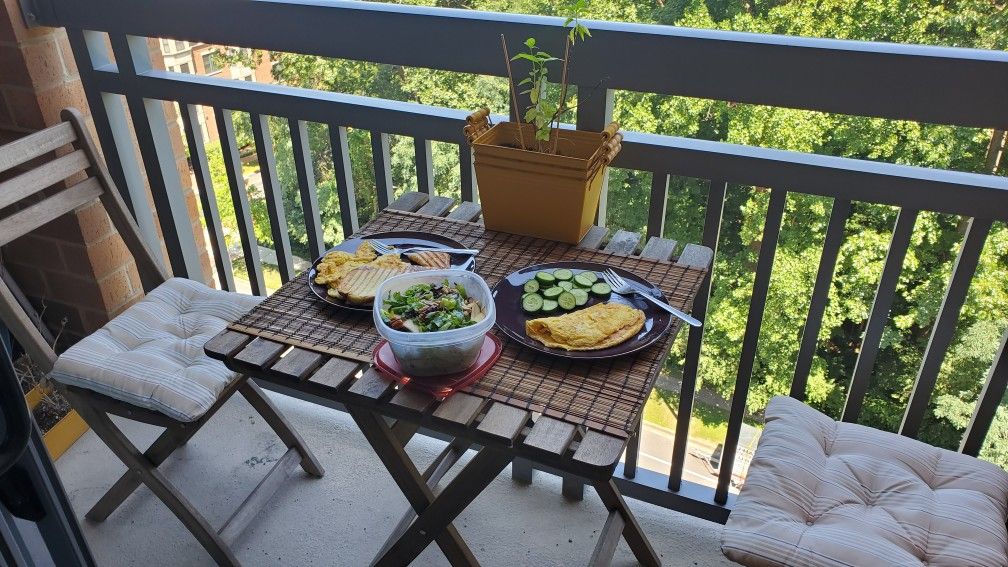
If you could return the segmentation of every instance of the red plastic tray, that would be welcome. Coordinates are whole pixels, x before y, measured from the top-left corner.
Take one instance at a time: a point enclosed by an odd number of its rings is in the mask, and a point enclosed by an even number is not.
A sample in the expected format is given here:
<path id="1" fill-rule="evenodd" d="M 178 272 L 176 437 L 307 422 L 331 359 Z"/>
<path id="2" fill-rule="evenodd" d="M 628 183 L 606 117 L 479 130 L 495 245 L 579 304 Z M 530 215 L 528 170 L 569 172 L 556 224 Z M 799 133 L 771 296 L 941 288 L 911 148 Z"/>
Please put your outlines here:
<path id="1" fill-rule="evenodd" d="M 376 346 L 373 355 L 375 367 L 383 376 L 403 387 L 427 393 L 439 399 L 443 399 L 455 392 L 477 381 L 484 376 L 500 356 L 502 349 L 502 341 L 493 335 L 487 333 L 480 353 L 476 361 L 468 370 L 451 375 L 428 377 L 411 377 L 404 374 L 387 341 L 384 340 Z"/>

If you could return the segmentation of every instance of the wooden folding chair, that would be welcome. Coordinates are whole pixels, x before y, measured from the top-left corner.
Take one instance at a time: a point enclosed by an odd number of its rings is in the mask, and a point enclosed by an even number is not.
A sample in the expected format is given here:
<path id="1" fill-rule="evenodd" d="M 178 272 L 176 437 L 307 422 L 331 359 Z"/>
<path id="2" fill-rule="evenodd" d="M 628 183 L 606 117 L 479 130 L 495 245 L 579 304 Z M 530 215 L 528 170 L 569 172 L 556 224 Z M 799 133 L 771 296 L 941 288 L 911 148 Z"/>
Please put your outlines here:
<path id="1" fill-rule="evenodd" d="M 69 108 L 61 113 L 64 122 L 0 147 L 0 174 L 22 165 L 17 175 L 0 184 L 0 223 L 1 246 L 65 214 L 99 199 L 134 258 L 147 296 L 88 337 L 57 357 L 37 314 L 9 277 L 0 278 L 0 317 L 34 361 L 45 369 L 84 420 L 129 469 L 85 516 L 92 521 L 103 521 L 143 483 L 179 518 L 219 565 L 238 565 L 230 545 L 298 465 L 315 478 L 325 473 L 302 439 L 255 383 L 203 355 L 203 343 L 257 302 L 256 298 L 212 289 L 193 281 L 169 277 L 143 240 L 98 155 L 78 111 Z M 186 443 L 236 391 L 243 395 L 289 449 L 218 532 L 157 469 L 174 450 Z M 166 428 L 144 453 L 134 446 L 111 420 L 109 414 Z M 70 152 L 53 159 L 55 151 L 70 145 Z M 87 178 L 71 184 L 83 172 Z"/>

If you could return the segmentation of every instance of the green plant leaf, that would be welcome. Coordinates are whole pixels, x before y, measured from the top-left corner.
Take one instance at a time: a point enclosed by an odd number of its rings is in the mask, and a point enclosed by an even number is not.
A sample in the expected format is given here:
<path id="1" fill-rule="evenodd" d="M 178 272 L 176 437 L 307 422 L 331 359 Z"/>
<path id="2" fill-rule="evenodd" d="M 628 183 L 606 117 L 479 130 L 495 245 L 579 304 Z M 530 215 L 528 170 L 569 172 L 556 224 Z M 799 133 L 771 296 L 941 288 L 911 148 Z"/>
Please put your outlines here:
<path id="1" fill-rule="evenodd" d="M 526 39 L 525 44 L 527 47 L 531 49 L 535 47 L 536 43 L 536 39 L 531 37 Z"/>

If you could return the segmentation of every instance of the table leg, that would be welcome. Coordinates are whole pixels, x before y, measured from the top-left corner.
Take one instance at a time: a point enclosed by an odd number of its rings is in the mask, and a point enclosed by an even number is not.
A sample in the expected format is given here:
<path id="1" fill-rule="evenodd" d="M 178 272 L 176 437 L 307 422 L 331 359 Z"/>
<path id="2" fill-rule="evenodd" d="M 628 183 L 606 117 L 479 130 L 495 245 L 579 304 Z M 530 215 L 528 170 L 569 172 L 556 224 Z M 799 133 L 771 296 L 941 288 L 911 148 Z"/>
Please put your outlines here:
<path id="1" fill-rule="evenodd" d="M 382 417 L 366 410 L 347 404 L 346 408 L 413 508 L 420 513 L 428 509 L 435 500 L 435 496 L 422 477 L 389 426 Z M 449 522 L 438 534 L 436 540 L 440 548 L 453 566 L 477 566 L 478 562 L 455 528 Z"/>
<path id="2" fill-rule="evenodd" d="M 661 567 L 661 561 L 645 535 L 632 512 L 629 508 L 612 479 L 605 481 L 599 481 L 594 483 L 597 493 L 609 512 L 618 512 L 622 520 L 622 534 L 639 563 L 648 567 Z M 603 531 L 600 537 L 605 537 L 607 532 Z M 611 523 L 607 521 L 607 527 Z"/>
<path id="3" fill-rule="evenodd" d="M 379 567 L 404 566 L 410 563 L 440 534 L 447 528 L 451 528 L 451 523 L 493 480 L 511 462 L 511 456 L 504 452 L 485 446 L 458 474 L 418 517 L 402 537 L 383 555 L 373 564 Z"/>

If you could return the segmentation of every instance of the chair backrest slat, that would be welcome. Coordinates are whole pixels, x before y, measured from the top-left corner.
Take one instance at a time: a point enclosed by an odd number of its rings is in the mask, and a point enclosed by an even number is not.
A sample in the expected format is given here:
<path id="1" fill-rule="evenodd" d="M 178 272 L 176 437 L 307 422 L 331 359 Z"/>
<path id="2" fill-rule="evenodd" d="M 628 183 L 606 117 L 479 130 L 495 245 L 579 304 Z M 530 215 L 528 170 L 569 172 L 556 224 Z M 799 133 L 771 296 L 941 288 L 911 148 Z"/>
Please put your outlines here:
<path id="1" fill-rule="evenodd" d="M 103 189 L 97 178 L 91 177 L 42 201 L 17 212 L 0 221 L 0 247 L 52 221 L 61 216 L 93 201 L 102 195 Z"/>
<path id="2" fill-rule="evenodd" d="M 4 182 L 0 182 L 0 209 L 12 205 L 64 180 L 71 176 L 88 168 L 90 164 L 86 154 L 81 149 L 68 154 L 39 166 Z"/>
<path id="3" fill-rule="evenodd" d="M 0 173 L 48 153 L 75 141 L 77 136 L 73 126 L 65 121 L 55 126 L 23 137 L 0 148 Z"/>
<path id="4" fill-rule="evenodd" d="M 65 109 L 61 114 L 63 122 L 0 147 L 0 173 L 10 178 L 0 184 L 0 208 L 5 216 L 0 219 L 0 247 L 62 216 L 99 199 L 114 226 L 133 256 L 145 290 L 150 291 L 165 281 L 167 272 L 159 258 L 147 245 L 112 181 L 87 130 L 82 114 L 73 109 Z M 18 301 L 17 285 L 0 279 L 0 318 L 33 360 L 46 371 L 50 370 L 57 356 L 45 333 L 40 330 L 40 318 L 31 314 L 31 306 Z M 84 172 L 87 178 L 66 188 L 80 172 Z M 68 146 L 71 151 L 65 155 L 55 158 L 55 151 Z"/>

